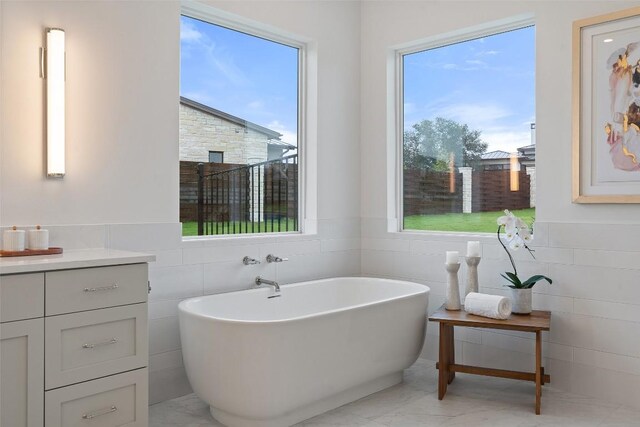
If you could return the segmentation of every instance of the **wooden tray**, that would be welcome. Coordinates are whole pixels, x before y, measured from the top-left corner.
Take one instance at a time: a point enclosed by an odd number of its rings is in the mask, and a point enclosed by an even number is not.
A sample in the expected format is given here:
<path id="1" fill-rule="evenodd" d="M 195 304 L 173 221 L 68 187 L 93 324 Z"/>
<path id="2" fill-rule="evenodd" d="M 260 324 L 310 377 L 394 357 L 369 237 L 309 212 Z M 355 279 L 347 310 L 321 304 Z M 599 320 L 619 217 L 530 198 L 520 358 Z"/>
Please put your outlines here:
<path id="1" fill-rule="evenodd" d="M 23 251 L 8 251 L 0 250 L 0 257 L 16 257 L 25 256 L 44 255 L 48 255 L 59 254 L 63 253 L 63 249 L 59 247 L 49 247 L 51 248 L 40 250 L 31 250 L 27 249 Z"/>

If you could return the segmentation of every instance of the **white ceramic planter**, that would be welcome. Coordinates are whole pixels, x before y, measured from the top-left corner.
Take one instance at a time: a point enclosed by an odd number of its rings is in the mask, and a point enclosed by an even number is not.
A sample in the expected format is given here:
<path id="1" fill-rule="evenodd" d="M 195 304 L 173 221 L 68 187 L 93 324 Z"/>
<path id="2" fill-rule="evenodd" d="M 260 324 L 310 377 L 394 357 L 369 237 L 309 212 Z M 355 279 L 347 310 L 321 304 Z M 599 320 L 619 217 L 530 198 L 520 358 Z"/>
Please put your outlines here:
<path id="1" fill-rule="evenodd" d="M 519 314 L 527 314 L 531 313 L 532 309 L 532 288 L 524 289 L 519 289 L 509 288 L 510 292 L 510 298 L 512 302 L 512 312 Z"/>

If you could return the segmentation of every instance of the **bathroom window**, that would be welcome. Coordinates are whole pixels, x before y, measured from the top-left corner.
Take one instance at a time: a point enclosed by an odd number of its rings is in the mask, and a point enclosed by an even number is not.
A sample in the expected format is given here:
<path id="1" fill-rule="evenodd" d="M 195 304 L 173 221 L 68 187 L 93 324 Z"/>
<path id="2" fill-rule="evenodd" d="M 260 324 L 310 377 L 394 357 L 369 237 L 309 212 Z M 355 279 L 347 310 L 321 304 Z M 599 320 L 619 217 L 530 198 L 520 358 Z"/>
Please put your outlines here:
<path id="1" fill-rule="evenodd" d="M 299 168 L 301 152 L 299 148 L 301 45 L 288 44 L 242 26 L 242 31 L 233 28 L 232 24 L 182 15 L 180 35 L 181 56 L 180 63 L 179 138 L 180 182 L 180 216 L 184 236 L 227 235 L 299 232 L 300 202 Z"/>
<path id="2" fill-rule="evenodd" d="M 402 189 L 401 198 L 403 230 L 416 230 L 471 232 L 496 232 L 496 220 L 505 208 L 532 222 L 535 216 L 536 160 L 535 117 L 535 26 L 514 28 L 510 28 L 451 43 L 424 45 L 400 54 L 402 129 Z"/>

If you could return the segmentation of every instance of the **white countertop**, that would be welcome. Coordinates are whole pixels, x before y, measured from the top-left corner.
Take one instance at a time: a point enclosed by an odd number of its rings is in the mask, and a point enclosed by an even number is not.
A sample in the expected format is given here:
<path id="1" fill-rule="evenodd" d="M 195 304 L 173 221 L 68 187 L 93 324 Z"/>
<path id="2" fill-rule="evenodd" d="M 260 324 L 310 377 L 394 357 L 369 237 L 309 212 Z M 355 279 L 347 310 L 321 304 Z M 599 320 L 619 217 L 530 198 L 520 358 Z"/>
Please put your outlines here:
<path id="1" fill-rule="evenodd" d="M 0 257 L 0 275 L 69 269 L 140 263 L 155 261 L 155 255 L 125 251 L 100 248 L 96 249 L 68 250 L 58 255 L 27 256 L 19 257 Z"/>

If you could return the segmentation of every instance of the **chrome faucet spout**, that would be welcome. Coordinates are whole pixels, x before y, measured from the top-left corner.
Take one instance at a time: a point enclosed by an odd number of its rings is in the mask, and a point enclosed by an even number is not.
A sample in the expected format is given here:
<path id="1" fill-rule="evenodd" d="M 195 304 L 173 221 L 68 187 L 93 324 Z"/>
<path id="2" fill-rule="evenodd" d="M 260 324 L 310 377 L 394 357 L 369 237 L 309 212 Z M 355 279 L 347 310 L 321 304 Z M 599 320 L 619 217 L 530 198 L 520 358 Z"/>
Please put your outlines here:
<path id="1" fill-rule="evenodd" d="M 259 276 L 255 278 L 255 284 L 258 286 L 265 284 L 273 286 L 275 288 L 275 292 L 280 292 L 280 288 L 279 284 L 275 281 L 264 279 Z"/>

